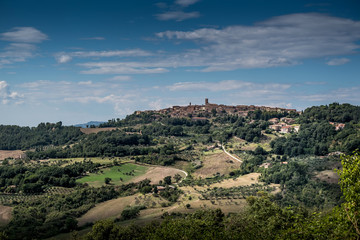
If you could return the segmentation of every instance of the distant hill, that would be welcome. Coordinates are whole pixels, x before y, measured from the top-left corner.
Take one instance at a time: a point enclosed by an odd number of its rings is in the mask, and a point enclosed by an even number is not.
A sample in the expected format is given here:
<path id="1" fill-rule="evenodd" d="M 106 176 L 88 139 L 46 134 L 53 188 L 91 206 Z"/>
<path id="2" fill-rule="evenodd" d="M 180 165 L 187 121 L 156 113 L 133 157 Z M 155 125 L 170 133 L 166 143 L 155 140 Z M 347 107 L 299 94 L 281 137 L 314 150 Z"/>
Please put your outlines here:
<path id="1" fill-rule="evenodd" d="M 78 127 L 85 128 L 89 127 L 93 125 L 97 127 L 98 126 L 103 123 L 105 122 L 99 121 L 91 121 L 83 124 L 77 124 L 73 126 Z"/>

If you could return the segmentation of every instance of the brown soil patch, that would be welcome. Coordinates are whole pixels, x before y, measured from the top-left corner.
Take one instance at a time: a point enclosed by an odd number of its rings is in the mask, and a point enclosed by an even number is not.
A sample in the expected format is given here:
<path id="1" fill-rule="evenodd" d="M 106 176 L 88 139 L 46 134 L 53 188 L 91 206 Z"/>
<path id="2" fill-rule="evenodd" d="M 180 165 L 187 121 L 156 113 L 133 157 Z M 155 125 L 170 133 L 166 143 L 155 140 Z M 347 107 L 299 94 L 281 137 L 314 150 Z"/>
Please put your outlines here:
<path id="1" fill-rule="evenodd" d="M 138 219 L 139 220 L 150 219 L 148 220 L 160 219 L 161 215 L 166 212 L 170 213 L 175 212 L 187 213 L 191 213 L 201 209 L 211 209 L 215 210 L 220 208 L 225 214 L 230 213 L 238 212 L 242 211 L 247 204 L 245 199 L 237 199 L 217 200 L 212 203 L 210 200 L 201 200 L 197 199 L 193 201 L 183 202 L 178 202 L 173 205 L 169 207 L 161 208 L 154 208 L 142 210 Z M 187 208 L 186 205 L 188 203 L 190 204 L 190 208 Z"/>
<path id="2" fill-rule="evenodd" d="M 137 197 L 137 195 L 131 195 L 133 196 L 129 196 L 115 199 L 111 200 L 98 204 L 93 208 L 88 211 L 88 212 L 78 219 L 78 226 L 82 226 L 86 224 L 87 223 L 91 223 L 100 220 L 108 218 L 115 218 L 120 216 L 122 211 L 127 206 L 136 204 L 135 203 L 135 197 Z"/>
<path id="3" fill-rule="evenodd" d="M 259 173 L 251 173 L 239 177 L 235 179 L 227 179 L 219 183 L 212 184 L 211 187 L 216 187 L 229 188 L 239 186 L 247 186 L 253 184 L 259 183 L 258 179 L 261 174 Z"/>
<path id="4" fill-rule="evenodd" d="M 147 179 L 151 180 L 151 184 L 158 184 L 160 180 L 163 180 L 166 176 L 170 176 L 174 177 L 176 174 L 180 174 L 184 179 L 185 175 L 181 170 L 169 167 L 162 167 L 158 166 L 156 167 L 149 167 L 148 171 L 144 174 L 140 176 L 136 177 L 131 181 L 134 182 L 139 182 L 145 179 Z"/>
<path id="5" fill-rule="evenodd" d="M 114 127 L 110 127 L 108 128 L 80 128 L 80 131 L 85 134 L 89 134 L 101 132 L 106 131 L 111 131 L 119 129 L 119 128 Z"/>
<path id="6" fill-rule="evenodd" d="M 239 168 L 241 164 L 241 163 L 233 159 L 229 156 L 223 152 L 220 153 L 218 153 L 205 156 L 202 162 L 203 166 L 195 171 L 194 175 L 197 177 L 203 177 L 201 178 L 210 177 L 217 173 L 223 174 L 227 174 L 234 170 Z"/>
<path id="7" fill-rule="evenodd" d="M 11 207 L 0 205 L 0 226 L 3 226 L 9 223 L 11 219 L 12 213 L 12 207 Z"/>
<path id="8" fill-rule="evenodd" d="M 319 179 L 328 183 L 334 184 L 338 183 L 339 179 L 339 175 L 335 172 L 332 170 L 323 170 L 325 171 L 318 172 L 315 176 L 315 178 Z"/>
<path id="9" fill-rule="evenodd" d="M 16 159 L 23 155 L 24 153 L 24 151 L 18 150 L 0 150 L 0 160 L 3 160 L 7 158 L 12 158 Z"/>
<path id="10" fill-rule="evenodd" d="M 124 197 L 122 197 L 104 202 L 96 205 L 95 207 L 91 209 L 84 215 L 78 219 L 78 225 L 81 226 L 86 225 L 84 224 L 89 223 L 104 219 L 111 218 L 119 218 L 122 212 L 127 206 L 142 205 L 147 207 L 147 209 L 157 208 L 161 208 L 161 203 L 168 203 L 168 201 L 160 197 L 155 197 L 150 194 L 143 195 L 141 194 L 135 194 L 135 195 Z"/>

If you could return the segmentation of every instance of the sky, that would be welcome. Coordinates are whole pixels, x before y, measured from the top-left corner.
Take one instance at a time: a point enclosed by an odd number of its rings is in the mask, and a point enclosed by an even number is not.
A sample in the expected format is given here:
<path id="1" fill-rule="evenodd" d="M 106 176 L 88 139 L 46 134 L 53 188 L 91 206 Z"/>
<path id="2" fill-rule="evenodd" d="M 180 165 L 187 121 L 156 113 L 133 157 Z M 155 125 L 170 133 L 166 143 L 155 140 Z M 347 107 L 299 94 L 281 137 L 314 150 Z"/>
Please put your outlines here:
<path id="1" fill-rule="evenodd" d="M 27 126 L 35 126 L 41 122 L 62 122 L 66 125 L 123 118 L 137 110 L 161 109 L 176 105 L 203 104 L 206 97 L 212 103 L 231 105 L 247 105 L 274 106 L 303 110 L 311 106 L 329 104 L 335 102 L 360 105 L 360 0 L 325 1 L 285 0 L 281 1 L 237 0 L 173 0 L 169 1 L 137 0 L 112 1 L 106 0 L 0 0 L 0 124 Z"/>

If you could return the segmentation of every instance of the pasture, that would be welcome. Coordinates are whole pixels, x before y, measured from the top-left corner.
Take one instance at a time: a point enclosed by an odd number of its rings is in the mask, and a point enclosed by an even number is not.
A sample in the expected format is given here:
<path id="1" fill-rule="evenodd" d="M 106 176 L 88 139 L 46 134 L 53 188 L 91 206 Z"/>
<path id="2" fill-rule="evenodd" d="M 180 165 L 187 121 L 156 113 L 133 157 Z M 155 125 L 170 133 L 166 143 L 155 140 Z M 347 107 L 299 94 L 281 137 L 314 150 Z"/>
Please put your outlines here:
<path id="1" fill-rule="evenodd" d="M 110 183 L 112 184 L 119 185 L 123 183 L 127 182 L 131 180 L 135 177 L 145 174 L 148 168 L 149 167 L 128 163 L 118 166 L 114 166 L 110 168 L 101 169 L 99 172 L 95 173 L 91 173 L 87 176 L 81 178 L 76 180 L 76 182 L 81 183 L 86 183 L 92 186 L 97 187 L 103 186 L 105 183 L 105 178 L 110 178 L 112 179 Z"/>

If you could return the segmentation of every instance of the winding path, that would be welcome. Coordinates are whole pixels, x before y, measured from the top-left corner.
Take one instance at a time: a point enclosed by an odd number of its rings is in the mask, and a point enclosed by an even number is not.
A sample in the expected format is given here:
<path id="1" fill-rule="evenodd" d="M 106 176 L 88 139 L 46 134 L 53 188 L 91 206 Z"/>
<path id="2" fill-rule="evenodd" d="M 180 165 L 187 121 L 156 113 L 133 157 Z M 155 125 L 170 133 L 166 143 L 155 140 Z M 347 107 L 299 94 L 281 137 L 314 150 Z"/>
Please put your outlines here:
<path id="1" fill-rule="evenodd" d="M 241 163 L 244 162 L 242 160 L 234 156 L 225 150 L 224 146 L 222 145 L 221 145 L 224 152 L 225 153 L 231 157 L 232 158 L 236 160 Z"/>
<path id="2" fill-rule="evenodd" d="M 185 180 L 188 175 L 189 174 L 185 171 L 178 169 L 176 170 L 178 170 L 185 174 L 185 177 L 181 179 L 181 181 L 176 184 L 178 185 L 179 184 L 184 180 Z"/>

